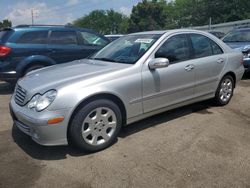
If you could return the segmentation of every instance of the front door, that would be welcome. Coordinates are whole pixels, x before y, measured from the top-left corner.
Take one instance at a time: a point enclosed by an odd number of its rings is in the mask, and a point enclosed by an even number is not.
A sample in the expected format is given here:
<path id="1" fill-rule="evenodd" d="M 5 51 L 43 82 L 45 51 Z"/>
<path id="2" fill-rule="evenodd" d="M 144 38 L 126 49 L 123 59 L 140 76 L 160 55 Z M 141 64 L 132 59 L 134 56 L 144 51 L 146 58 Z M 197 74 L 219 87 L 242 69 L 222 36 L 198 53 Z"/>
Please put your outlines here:
<path id="1" fill-rule="evenodd" d="M 168 67 L 151 70 L 148 67 L 148 63 L 145 63 L 142 71 L 143 85 L 143 108 L 145 113 L 176 104 L 186 101 L 193 98 L 194 94 L 195 78 L 195 68 L 190 59 L 191 56 L 190 51 L 190 47 L 187 36 L 186 34 L 179 34 L 171 37 L 167 39 L 164 43 L 157 51 L 152 58 L 168 58 L 170 64 Z"/>

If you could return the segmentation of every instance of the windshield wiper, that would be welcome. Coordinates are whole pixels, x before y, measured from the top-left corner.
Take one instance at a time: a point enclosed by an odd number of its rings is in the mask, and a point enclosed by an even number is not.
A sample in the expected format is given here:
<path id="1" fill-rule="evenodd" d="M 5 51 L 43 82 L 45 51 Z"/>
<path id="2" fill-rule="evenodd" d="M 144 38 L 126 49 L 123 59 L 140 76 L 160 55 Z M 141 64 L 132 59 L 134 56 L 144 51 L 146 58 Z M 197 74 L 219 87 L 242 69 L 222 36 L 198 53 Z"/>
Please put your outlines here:
<path id="1" fill-rule="evenodd" d="M 105 61 L 112 62 L 118 62 L 114 60 L 109 58 L 92 58 L 90 59 L 97 60 Z"/>

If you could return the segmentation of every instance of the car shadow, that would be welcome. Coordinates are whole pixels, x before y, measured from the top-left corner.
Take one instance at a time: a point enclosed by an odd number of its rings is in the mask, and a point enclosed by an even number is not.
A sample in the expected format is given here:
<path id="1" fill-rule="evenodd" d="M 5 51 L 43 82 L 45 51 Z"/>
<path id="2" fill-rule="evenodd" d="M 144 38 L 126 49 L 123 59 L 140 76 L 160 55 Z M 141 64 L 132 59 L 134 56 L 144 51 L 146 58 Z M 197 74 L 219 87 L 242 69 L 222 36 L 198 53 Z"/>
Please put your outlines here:
<path id="1" fill-rule="evenodd" d="M 17 145 L 25 152 L 33 158 L 40 160 L 59 160 L 67 158 L 67 154 L 68 155 L 76 157 L 81 156 L 89 155 L 92 153 L 86 153 L 72 146 L 51 146 L 49 147 L 36 144 L 30 137 L 23 133 L 15 126 L 13 126 L 12 131 L 12 136 Z M 162 113 L 140 121 L 127 126 L 123 127 L 118 137 L 119 138 L 124 138 L 140 131 L 153 127 L 158 126 L 169 121 L 188 115 L 195 112 L 196 113 L 208 114 L 212 113 L 206 110 L 211 107 L 211 101 L 205 101 L 182 107 L 177 109 Z M 114 144 L 118 141 L 116 140 Z"/>
<path id="2" fill-rule="evenodd" d="M 83 152 L 72 146 L 42 146 L 33 141 L 30 136 L 29 136 L 22 132 L 14 125 L 13 124 L 12 133 L 12 137 L 15 143 L 26 153 L 33 158 L 40 160 L 57 160 L 66 159 L 67 155 L 74 156 L 80 156 L 86 155 L 90 154 L 88 153 Z"/>
<path id="3" fill-rule="evenodd" d="M 214 106 L 211 100 L 207 100 L 207 101 L 200 102 L 189 105 L 172 110 L 161 113 L 145 119 L 129 125 L 124 127 L 123 128 L 119 136 L 122 138 L 124 138 L 128 136 L 144 130 L 148 128 L 154 127 L 173 120 L 194 113 L 206 114 L 210 114 L 212 113 L 207 110 L 211 107 Z"/>
<path id="4" fill-rule="evenodd" d="M 243 76 L 242 80 L 249 80 L 250 78 L 250 73 L 245 73 Z"/>
<path id="5" fill-rule="evenodd" d="M 6 82 L 1 82 L 0 80 L 0 95 L 8 95 L 13 93 L 14 89 L 14 85 L 11 84 Z"/>

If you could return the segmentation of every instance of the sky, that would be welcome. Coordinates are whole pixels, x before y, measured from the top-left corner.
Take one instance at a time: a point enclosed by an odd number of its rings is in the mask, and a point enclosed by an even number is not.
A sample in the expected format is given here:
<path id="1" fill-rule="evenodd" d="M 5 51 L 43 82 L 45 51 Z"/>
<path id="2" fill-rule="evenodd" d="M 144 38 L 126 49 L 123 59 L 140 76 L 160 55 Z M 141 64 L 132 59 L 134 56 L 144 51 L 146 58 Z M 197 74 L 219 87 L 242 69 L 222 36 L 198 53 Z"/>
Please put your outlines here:
<path id="1" fill-rule="evenodd" d="M 126 15 L 130 14 L 133 6 L 142 0 L 39 0 L 0 0 L 0 22 L 4 19 L 8 19 L 12 21 L 13 26 L 21 24 L 31 24 L 31 10 L 33 10 L 34 20 L 34 24 L 64 24 L 69 23 L 78 18 L 87 14 L 93 10 L 98 9 L 113 9 Z"/>

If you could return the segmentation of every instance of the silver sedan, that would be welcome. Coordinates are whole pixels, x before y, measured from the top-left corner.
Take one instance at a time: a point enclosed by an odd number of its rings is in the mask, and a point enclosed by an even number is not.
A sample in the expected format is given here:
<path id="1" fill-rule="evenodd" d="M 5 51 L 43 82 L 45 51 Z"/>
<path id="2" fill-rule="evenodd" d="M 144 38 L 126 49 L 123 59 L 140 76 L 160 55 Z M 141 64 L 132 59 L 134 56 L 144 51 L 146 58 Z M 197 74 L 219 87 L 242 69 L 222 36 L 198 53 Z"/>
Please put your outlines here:
<path id="1" fill-rule="evenodd" d="M 101 150 L 109 146 L 115 141 L 122 126 L 168 110 L 192 103 L 212 98 L 219 105 L 227 105 L 233 95 L 234 89 L 237 83 L 242 77 L 244 71 L 241 52 L 234 51 L 220 40 L 208 33 L 194 30 L 172 30 L 170 31 L 155 31 L 129 34 L 111 43 L 90 58 L 45 68 L 31 72 L 18 81 L 10 103 L 10 109 L 15 125 L 25 133 L 31 136 L 34 141 L 42 145 L 65 145 L 71 142 L 80 148 L 91 152 Z"/>

